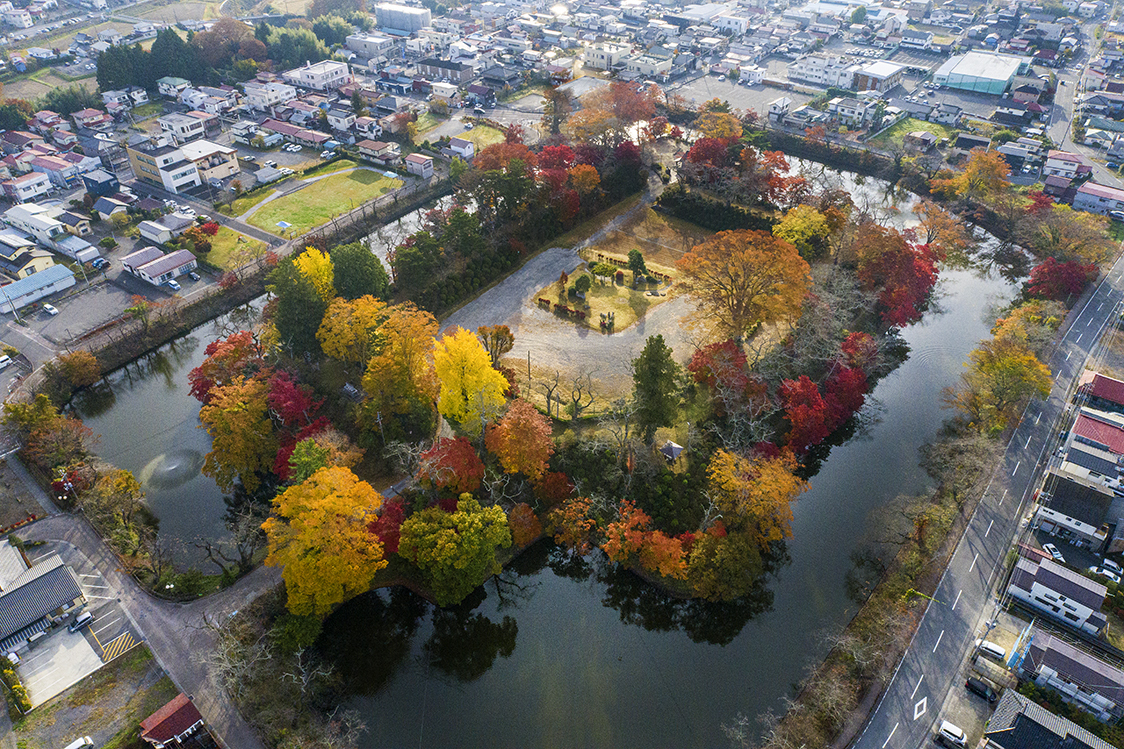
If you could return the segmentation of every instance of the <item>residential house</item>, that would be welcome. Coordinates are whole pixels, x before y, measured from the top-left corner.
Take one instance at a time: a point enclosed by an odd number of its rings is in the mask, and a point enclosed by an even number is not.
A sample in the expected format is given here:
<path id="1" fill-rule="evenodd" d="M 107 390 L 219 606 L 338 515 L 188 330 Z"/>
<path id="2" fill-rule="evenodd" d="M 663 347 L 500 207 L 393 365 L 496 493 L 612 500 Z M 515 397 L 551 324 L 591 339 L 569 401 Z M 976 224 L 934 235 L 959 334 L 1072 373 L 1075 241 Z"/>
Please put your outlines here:
<path id="1" fill-rule="evenodd" d="M 781 97 L 769 103 L 768 108 L 768 117 L 771 122 L 778 123 L 782 122 L 787 116 L 794 101 L 789 97 Z"/>
<path id="2" fill-rule="evenodd" d="M 181 693 L 140 723 L 141 739 L 156 749 L 169 749 L 183 745 L 200 732 L 206 730 L 203 718 L 188 696 Z"/>
<path id="3" fill-rule="evenodd" d="M 327 119 L 330 126 L 333 130 L 340 131 L 346 131 L 351 129 L 355 122 L 356 116 L 353 112 L 338 108 L 332 108 L 327 113 Z"/>
<path id="4" fill-rule="evenodd" d="M 0 268 L 10 277 L 17 279 L 26 278 L 55 264 L 50 253 L 37 247 L 36 243 L 27 237 L 10 229 L 0 230 Z"/>
<path id="5" fill-rule="evenodd" d="M 123 40 L 122 34 L 114 28 L 107 28 L 98 32 L 98 36 L 99 40 L 113 46 L 121 44 Z"/>
<path id="6" fill-rule="evenodd" d="M 986 724 L 981 749 L 1115 749 L 1110 744 L 1065 718 L 1060 717 L 1036 704 L 1013 689 L 1006 689 L 995 710 Z"/>
<path id="7" fill-rule="evenodd" d="M 936 146 L 937 138 L 934 134 L 928 131 L 921 130 L 907 133 L 904 138 L 904 144 L 907 149 L 923 152 L 929 151 Z"/>
<path id="8" fill-rule="evenodd" d="M 29 608 L 20 615 L 18 611 L 8 610 L 21 608 L 19 604 L 6 608 L 4 600 L 7 592 L 0 596 L 0 648 L 11 642 L 12 636 L 38 625 L 49 615 L 61 613 L 81 601 L 81 594 L 68 598 L 70 592 L 64 573 L 56 573 L 52 567 L 45 572 L 51 574 L 51 580 L 40 585 L 49 587 L 53 590 L 45 599 L 21 604 Z M 55 264 L 41 271 L 0 288 L 0 313 L 10 313 L 57 292 L 74 286 L 76 282 L 74 272 L 65 266 Z M 25 601 L 29 598 L 39 598 L 39 585 L 12 599 Z M 39 566 L 48 562 L 41 562 L 30 572 L 36 574 L 40 573 Z M 18 590 L 12 590 L 11 594 L 16 595 Z"/>
<path id="9" fill-rule="evenodd" d="M 26 8 L 7 8 L 0 13 L 4 23 L 17 29 L 25 29 L 35 25 L 31 15 Z"/>
<path id="10" fill-rule="evenodd" d="M 196 258 L 189 250 L 181 249 L 154 259 L 135 267 L 135 275 L 140 278 L 154 285 L 159 286 L 179 276 L 193 271 L 197 266 Z"/>
<path id="11" fill-rule="evenodd" d="M 873 102 L 851 98 L 837 97 L 828 102 L 828 112 L 842 124 L 854 129 L 863 128 L 874 108 Z"/>
<path id="12" fill-rule="evenodd" d="M 55 218 L 55 212 L 62 212 L 58 208 L 30 203 L 14 206 L 3 214 L 3 221 L 18 230 L 33 237 L 40 243 L 49 247 L 53 246 L 56 240 L 66 235 L 65 226 Z"/>
<path id="13" fill-rule="evenodd" d="M 416 63 L 418 74 L 432 80 L 445 80 L 463 84 L 471 80 L 475 75 L 475 70 L 471 65 L 461 62 L 456 62 L 434 58 L 427 58 Z"/>
<path id="14" fill-rule="evenodd" d="M 164 244 L 172 240 L 175 236 L 170 228 L 156 221 L 146 220 L 137 224 L 138 231 L 142 238 L 157 244 Z"/>
<path id="15" fill-rule="evenodd" d="M 63 211 L 57 218 L 64 226 L 70 234 L 81 237 L 90 235 L 92 231 L 91 223 L 88 217 L 84 215 L 68 211 Z"/>
<path id="16" fill-rule="evenodd" d="M 111 112 L 114 107 L 128 109 L 145 104 L 149 102 L 149 98 L 146 90 L 140 87 L 134 86 L 129 86 L 123 89 L 111 90 L 102 93 L 103 102 Z"/>
<path id="17" fill-rule="evenodd" d="M 1097 410 L 1124 414 L 1124 382 L 1091 370 L 1085 370 L 1079 378 L 1077 394 L 1084 398 L 1084 404 Z"/>
<path id="18" fill-rule="evenodd" d="M 51 178 L 46 174 L 41 172 L 30 172 L 30 173 L 0 182 L 0 187 L 7 198 L 16 203 L 24 203 L 48 195 L 52 188 Z"/>
<path id="19" fill-rule="evenodd" d="M 932 47 L 934 36 L 932 32 L 908 29 L 902 30 L 900 46 L 915 49 L 928 50 Z"/>
<path id="20" fill-rule="evenodd" d="M 137 179 L 156 185 L 172 193 L 178 193 L 191 187 L 201 185 L 201 178 L 195 164 L 188 160 L 181 149 L 173 145 L 164 145 L 158 141 L 150 140 L 135 146 L 127 146 L 126 150 L 129 162 Z"/>
<path id="21" fill-rule="evenodd" d="M 1098 636 L 1103 632 L 1107 624 L 1105 616 L 1100 612 L 1107 590 L 1105 586 L 1049 559 L 1031 560 L 1021 556 L 1016 562 L 1007 590 L 1008 595 L 1036 612 L 1043 614 L 1073 628 Z"/>
<path id="22" fill-rule="evenodd" d="M 474 146 L 473 142 L 468 140 L 457 137 L 450 138 L 449 148 L 452 153 L 467 161 L 474 159 Z"/>
<path id="23" fill-rule="evenodd" d="M 1110 453 L 1078 445 L 1068 450 L 1058 471 L 1049 473 L 1039 497 L 1039 507 L 1034 520 L 1036 527 L 1077 547 L 1090 549 L 1098 553 L 1102 551 L 1109 537 L 1108 518 L 1114 497 L 1109 481 L 1118 488 L 1120 481 L 1119 466 Z"/>
<path id="24" fill-rule="evenodd" d="M 1036 628 L 1023 650 L 1020 666 L 1023 675 L 1040 687 L 1047 688 L 1059 693 L 1065 701 L 1093 715 L 1101 721 L 1112 722 L 1124 716 L 1124 670 L 1108 663 L 1086 651 L 1048 632 Z"/>
<path id="25" fill-rule="evenodd" d="M 1047 175 L 1056 175 L 1073 179 L 1083 174 L 1091 173 L 1091 167 L 1080 154 L 1055 150 L 1050 150 L 1047 155 L 1047 159 L 1043 171 Z"/>
<path id="26" fill-rule="evenodd" d="M 164 252 L 156 247 L 144 247 L 123 257 L 121 261 L 125 271 L 135 276 L 139 277 L 138 272 L 139 267 L 164 256 Z"/>
<path id="27" fill-rule="evenodd" d="M 7 541 L 0 545 L 0 647 L 6 652 L 22 650 L 27 646 L 27 639 L 51 626 L 51 618 L 64 616 L 86 602 L 74 571 L 56 554 L 51 554 L 29 567 L 23 554 Z M 55 266 L 43 272 L 0 288 L 0 311 L 10 312 L 13 304 L 18 308 L 31 302 L 21 302 L 31 287 L 41 284 L 49 278 L 60 279 L 68 275 L 73 286 L 74 274 L 63 266 Z"/>
<path id="28" fill-rule="evenodd" d="M 354 124 L 354 129 L 358 134 L 367 138 L 378 137 L 382 135 L 382 128 L 379 124 L 377 119 L 367 116 L 357 117 Z"/>
<path id="29" fill-rule="evenodd" d="M 82 175 L 82 180 L 87 192 L 95 198 L 114 194 L 120 190 L 120 185 L 118 179 L 114 173 L 100 169 L 96 169 Z"/>
<path id="30" fill-rule="evenodd" d="M 191 84 L 189 80 L 172 76 L 166 76 L 157 80 L 157 87 L 159 95 L 166 98 L 177 99 L 183 91 L 190 87 Z"/>
<path id="31" fill-rule="evenodd" d="M 101 129 L 111 126 L 113 121 L 111 117 L 103 111 L 91 108 L 87 108 L 74 113 L 71 116 L 77 127 L 91 129 Z"/>
<path id="32" fill-rule="evenodd" d="M 41 136 L 31 132 L 10 130 L 0 134 L 0 146 L 6 154 L 17 154 L 34 147 L 40 147 L 46 144 Z"/>
<path id="33" fill-rule="evenodd" d="M 1073 199 L 1073 209 L 1083 211 L 1097 213 L 1104 215 L 1114 210 L 1124 210 L 1124 190 L 1098 184 L 1089 180 L 1078 188 Z"/>
<path id="34" fill-rule="evenodd" d="M 407 171 L 424 179 L 430 178 L 433 174 L 434 169 L 433 165 L 434 161 L 432 157 L 427 156 L 420 154 L 415 153 L 407 155 L 404 159 Z"/>
<path id="35" fill-rule="evenodd" d="M 929 121 L 952 126 L 958 125 L 963 112 L 960 106 L 942 101 L 933 111 L 929 116 Z"/>
<path id="36" fill-rule="evenodd" d="M 398 144 L 378 141 L 363 140 L 356 143 L 356 147 L 361 155 L 365 158 L 386 165 L 392 164 L 398 160 L 400 156 L 400 150 Z"/>
<path id="37" fill-rule="evenodd" d="M 313 64 L 309 63 L 302 67 L 287 71 L 282 74 L 283 79 L 294 86 L 320 91 L 329 91 L 351 82 L 352 78 L 347 63 L 327 60 Z"/>
<path id="38" fill-rule="evenodd" d="M 104 196 L 96 200 L 91 209 L 103 217 L 110 217 L 118 213 L 125 214 L 128 210 L 128 204 L 109 196 Z"/>
<path id="39" fill-rule="evenodd" d="M 79 182 L 78 170 L 75 165 L 60 157 L 49 155 L 35 156 L 30 162 L 30 166 L 33 171 L 47 174 L 52 184 L 61 189 L 74 186 Z"/>
<path id="40" fill-rule="evenodd" d="M 1018 102 L 1025 103 L 1038 102 L 1042 93 L 1040 89 L 1030 84 L 1024 84 L 1013 89 L 1011 93 L 1011 98 Z"/>
<path id="41" fill-rule="evenodd" d="M 397 43 L 393 37 L 377 32 L 357 32 L 346 37 L 345 42 L 346 48 L 353 51 L 361 57 L 373 60 L 380 58 L 388 59 L 393 53 Z"/>

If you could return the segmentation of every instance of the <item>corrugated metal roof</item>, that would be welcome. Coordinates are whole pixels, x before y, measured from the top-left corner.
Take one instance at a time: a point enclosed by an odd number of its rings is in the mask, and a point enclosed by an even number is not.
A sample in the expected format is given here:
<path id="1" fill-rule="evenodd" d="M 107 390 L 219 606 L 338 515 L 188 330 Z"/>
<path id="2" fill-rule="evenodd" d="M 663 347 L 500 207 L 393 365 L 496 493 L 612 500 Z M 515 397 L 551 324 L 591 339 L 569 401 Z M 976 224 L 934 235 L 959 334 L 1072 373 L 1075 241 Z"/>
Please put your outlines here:
<path id="1" fill-rule="evenodd" d="M 56 609 L 83 596 L 73 571 L 57 556 L 53 556 L 36 565 L 13 583 L 14 587 L 0 597 L 0 639 L 5 638 L 49 614 Z"/>
<path id="2" fill-rule="evenodd" d="M 1040 707 L 1012 689 L 1006 689 L 996 709 L 989 720 L 985 736 L 988 740 L 1003 749 L 1113 749 L 1110 744 L 1068 720 Z"/>

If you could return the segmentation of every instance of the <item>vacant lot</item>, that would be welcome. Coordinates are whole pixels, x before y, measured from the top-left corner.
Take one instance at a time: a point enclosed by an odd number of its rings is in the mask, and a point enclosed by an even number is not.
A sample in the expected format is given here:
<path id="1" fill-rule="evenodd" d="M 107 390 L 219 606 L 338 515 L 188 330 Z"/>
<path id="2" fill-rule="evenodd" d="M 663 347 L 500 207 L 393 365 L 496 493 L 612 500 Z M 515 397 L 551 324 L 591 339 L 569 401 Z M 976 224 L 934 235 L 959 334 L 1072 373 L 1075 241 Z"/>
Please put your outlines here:
<path id="1" fill-rule="evenodd" d="M 13 727 L 18 746 L 22 749 L 57 749 L 82 736 L 90 735 L 96 746 L 106 749 L 119 749 L 130 745 L 137 735 L 139 722 L 177 695 L 178 690 L 154 660 L 146 647 L 142 645 L 127 653 L 60 695 L 34 710 Z"/>
<path id="2" fill-rule="evenodd" d="M 916 131 L 929 131 L 939 139 L 953 137 L 956 131 L 952 128 L 938 123 L 934 123 L 912 118 L 906 118 L 886 130 L 877 137 L 869 142 L 878 147 L 884 148 L 893 145 L 900 147 L 904 145 L 905 134 Z"/>
<path id="3" fill-rule="evenodd" d="M 52 89 L 76 86 L 92 91 L 97 89 L 96 77 L 92 76 L 73 80 L 66 78 L 45 67 L 25 78 L 4 84 L 3 91 L 5 98 L 15 98 L 33 100 L 40 98 Z"/>
<path id="4" fill-rule="evenodd" d="M 470 130 L 467 130 L 457 137 L 473 142 L 477 153 L 485 147 L 494 143 L 502 142 L 505 138 L 504 134 L 501 130 L 488 126 L 477 126 Z"/>
<path id="5" fill-rule="evenodd" d="M 6 461 L 1 461 L 0 466 L 0 529 L 7 528 L 27 519 L 30 514 L 43 515 L 44 511 L 37 500 L 28 491 L 25 484 L 15 475 Z"/>
<path id="6" fill-rule="evenodd" d="M 271 232 L 299 235 L 325 223 L 331 219 L 389 191 L 402 186 L 402 181 L 388 178 L 379 173 L 366 170 L 356 170 L 345 174 L 330 176 L 319 180 L 298 191 L 264 204 L 248 218 L 250 224 Z M 291 226 L 283 229 L 277 225 L 283 221 Z"/>
<path id="7" fill-rule="evenodd" d="M 248 248 L 260 249 L 264 248 L 264 243 L 241 234 L 225 226 L 221 226 L 218 232 L 212 241 L 212 250 L 204 257 L 208 262 L 223 268 L 232 269 L 231 258 L 241 251 Z"/>
<path id="8" fill-rule="evenodd" d="M 138 15 L 143 18 L 170 24 L 186 20 L 201 20 L 207 17 L 217 17 L 216 13 L 207 14 L 208 6 L 217 6 L 217 3 L 194 2 L 187 0 L 183 0 L 179 2 L 165 4 L 158 7 L 151 7 L 142 11 Z"/>

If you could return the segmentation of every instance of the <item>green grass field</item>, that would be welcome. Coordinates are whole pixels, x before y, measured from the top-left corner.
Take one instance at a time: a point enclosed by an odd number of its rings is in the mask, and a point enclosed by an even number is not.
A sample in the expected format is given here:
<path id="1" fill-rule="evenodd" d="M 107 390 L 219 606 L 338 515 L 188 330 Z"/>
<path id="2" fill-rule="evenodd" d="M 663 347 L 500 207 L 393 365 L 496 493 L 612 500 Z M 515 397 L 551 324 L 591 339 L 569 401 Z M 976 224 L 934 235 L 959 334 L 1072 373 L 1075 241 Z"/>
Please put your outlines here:
<path id="1" fill-rule="evenodd" d="M 240 216 L 273 194 L 275 190 L 267 188 L 263 188 L 243 197 L 239 197 L 232 202 L 230 215 L 236 216 Z"/>
<path id="2" fill-rule="evenodd" d="M 473 142 L 477 153 L 485 147 L 492 144 L 501 142 L 505 139 L 505 135 L 501 130 L 488 126 L 477 126 L 470 130 L 467 130 L 457 137 Z"/>
<path id="3" fill-rule="evenodd" d="M 890 145 L 903 146 L 906 134 L 915 131 L 928 131 L 937 137 L 938 141 L 943 138 L 953 138 L 956 132 L 954 128 L 938 123 L 934 123 L 912 118 L 906 118 L 883 132 L 877 137 L 868 142 L 874 145 L 883 148 Z"/>
<path id="4" fill-rule="evenodd" d="M 334 217 L 355 208 L 368 201 L 401 186 L 403 181 L 388 178 L 379 173 L 363 170 L 358 170 L 344 174 L 334 175 L 318 181 L 300 190 L 267 203 L 249 217 L 249 223 L 272 233 L 297 236 L 325 223 Z M 290 227 L 284 230 L 277 225 L 282 221 L 289 223 Z"/>
<path id="5" fill-rule="evenodd" d="M 300 176 L 305 179 L 332 173 L 355 167 L 359 165 L 354 161 L 349 159 L 340 159 L 329 164 L 309 169 Z"/>
<path id="6" fill-rule="evenodd" d="M 251 247 L 265 247 L 263 242 L 243 235 L 225 226 L 221 226 L 217 234 L 212 240 L 212 251 L 204 256 L 208 263 L 227 269 L 232 269 L 231 257 L 239 250 Z"/>

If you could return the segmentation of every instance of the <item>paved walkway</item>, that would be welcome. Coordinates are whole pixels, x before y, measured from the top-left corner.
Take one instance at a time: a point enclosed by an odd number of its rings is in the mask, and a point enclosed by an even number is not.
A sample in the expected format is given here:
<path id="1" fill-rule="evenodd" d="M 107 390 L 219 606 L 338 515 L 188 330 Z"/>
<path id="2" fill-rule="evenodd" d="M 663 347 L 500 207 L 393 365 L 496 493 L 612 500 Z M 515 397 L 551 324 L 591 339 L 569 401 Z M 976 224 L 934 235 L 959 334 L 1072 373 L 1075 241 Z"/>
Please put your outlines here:
<path id="1" fill-rule="evenodd" d="M 134 579 L 123 572 L 116 556 L 82 517 L 61 513 L 14 458 L 9 462 L 52 516 L 21 528 L 20 536 L 27 540 L 57 541 L 71 544 L 82 552 L 99 570 L 113 589 L 135 629 L 141 633 L 157 660 L 180 690 L 190 695 L 214 733 L 231 749 L 260 749 L 264 746 L 226 694 L 212 682 L 197 655 L 212 650 L 215 639 L 213 624 L 224 620 L 281 582 L 280 569 L 260 567 L 229 588 L 206 598 L 188 603 L 175 603 L 156 599 L 143 590 Z M 0 719 L 0 749 L 14 746 L 14 738 L 6 719 Z"/>

